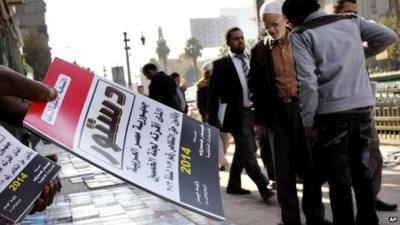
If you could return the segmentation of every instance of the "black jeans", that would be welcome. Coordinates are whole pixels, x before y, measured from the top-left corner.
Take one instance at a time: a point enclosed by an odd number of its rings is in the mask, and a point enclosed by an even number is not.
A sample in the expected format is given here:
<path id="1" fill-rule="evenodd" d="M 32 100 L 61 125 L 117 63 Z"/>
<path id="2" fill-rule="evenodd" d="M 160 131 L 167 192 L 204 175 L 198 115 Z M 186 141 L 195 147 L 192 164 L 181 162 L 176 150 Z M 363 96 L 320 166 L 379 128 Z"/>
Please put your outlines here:
<path id="1" fill-rule="evenodd" d="M 374 196 L 372 186 L 372 177 L 369 168 L 369 150 L 372 137 L 371 120 L 372 118 L 370 109 L 365 108 L 338 113 L 319 115 L 316 118 L 316 126 L 318 130 L 318 145 L 324 156 L 324 163 L 321 164 L 326 166 L 326 170 L 330 187 L 330 196 L 333 218 L 334 225 L 374 225 L 378 224 L 378 218 L 374 206 Z M 354 216 L 351 187 L 353 186 L 356 198 L 357 212 L 356 220 Z"/>
<path id="2" fill-rule="evenodd" d="M 319 224 L 324 218 L 324 209 L 321 197 L 321 182 L 313 172 L 313 162 L 311 150 L 307 148 L 304 132 L 304 128 L 301 123 L 301 119 L 299 114 L 297 100 L 290 103 L 280 103 L 277 107 L 277 113 L 274 127 L 271 132 L 273 141 L 273 151 L 275 162 L 275 175 L 277 187 L 278 200 L 281 208 L 281 216 L 283 224 L 301 224 L 298 198 L 296 184 L 296 176 L 303 177 L 303 193 L 302 204 L 307 223 L 309 225 Z"/>

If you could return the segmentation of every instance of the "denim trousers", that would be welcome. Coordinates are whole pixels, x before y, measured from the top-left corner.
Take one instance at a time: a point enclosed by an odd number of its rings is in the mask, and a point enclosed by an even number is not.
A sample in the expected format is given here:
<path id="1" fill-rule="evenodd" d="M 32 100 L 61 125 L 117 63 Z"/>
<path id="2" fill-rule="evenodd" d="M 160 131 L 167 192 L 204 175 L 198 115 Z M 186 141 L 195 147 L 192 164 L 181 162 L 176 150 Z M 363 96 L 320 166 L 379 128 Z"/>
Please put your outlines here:
<path id="1" fill-rule="evenodd" d="M 369 152 L 372 140 L 372 123 L 371 108 L 366 108 L 358 109 L 337 113 L 317 115 L 315 125 L 318 131 L 317 145 L 323 156 L 321 165 L 323 165 L 326 172 L 330 188 L 330 198 L 333 217 L 333 223 L 336 225 L 378 225 L 378 218 L 375 209 L 375 201 L 372 184 L 372 176 L 369 167 Z M 354 218 L 353 202 L 351 188 L 353 187 L 355 195 L 357 210 L 356 218 Z"/>

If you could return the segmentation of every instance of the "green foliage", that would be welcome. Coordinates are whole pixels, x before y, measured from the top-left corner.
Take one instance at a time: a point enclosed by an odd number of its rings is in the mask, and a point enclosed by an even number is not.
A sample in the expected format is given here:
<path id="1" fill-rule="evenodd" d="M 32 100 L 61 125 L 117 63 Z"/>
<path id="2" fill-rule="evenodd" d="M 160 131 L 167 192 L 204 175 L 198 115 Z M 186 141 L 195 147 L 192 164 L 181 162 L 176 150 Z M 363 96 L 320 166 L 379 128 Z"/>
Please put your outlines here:
<path id="1" fill-rule="evenodd" d="M 398 20 L 396 16 L 394 15 L 386 15 L 388 16 L 384 16 L 380 17 L 379 22 L 379 23 L 384 25 L 390 28 L 399 34 Z M 388 53 L 388 58 L 392 60 L 395 60 L 400 61 L 400 42 L 397 42 L 391 46 L 387 49 Z"/>
<path id="2" fill-rule="evenodd" d="M 167 45 L 167 41 L 164 39 L 162 29 L 160 26 L 158 29 L 158 37 L 156 51 L 158 55 L 159 60 L 163 62 L 164 70 L 166 73 L 167 71 L 167 61 L 170 50 L 168 46 Z"/>
<path id="3" fill-rule="evenodd" d="M 167 70 L 166 64 L 168 57 L 170 50 L 165 39 L 159 39 L 157 42 L 157 46 L 156 51 L 158 55 L 160 61 L 163 61 L 165 73 Z"/>
<path id="4" fill-rule="evenodd" d="M 51 62 L 51 58 L 50 49 L 45 38 L 39 34 L 35 32 L 30 32 L 24 39 L 24 45 L 23 50 L 26 62 L 33 68 L 34 74 L 34 79 L 41 81 L 44 77 L 49 67 Z"/>
<path id="5" fill-rule="evenodd" d="M 197 39 L 193 37 L 191 37 L 191 38 L 187 40 L 185 49 L 185 55 L 193 59 L 193 65 L 195 70 L 197 70 L 197 59 L 202 55 L 201 52 L 201 51 L 203 48 Z"/>

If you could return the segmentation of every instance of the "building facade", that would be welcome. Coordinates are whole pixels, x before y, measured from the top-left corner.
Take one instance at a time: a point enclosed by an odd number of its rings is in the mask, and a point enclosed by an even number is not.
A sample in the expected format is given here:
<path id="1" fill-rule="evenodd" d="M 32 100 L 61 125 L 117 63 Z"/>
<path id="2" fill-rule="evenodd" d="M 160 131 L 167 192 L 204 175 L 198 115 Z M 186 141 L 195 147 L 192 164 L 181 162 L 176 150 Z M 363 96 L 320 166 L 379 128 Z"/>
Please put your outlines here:
<path id="1" fill-rule="evenodd" d="M 222 46 L 224 43 L 224 35 L 227 30 L 232 27 L 237 25 L 237 19 L 232 16 L 220 16 L 222 17 L 210 18 L 202 18 L 190 19 L 190 23 L 191 33 L 192 37 L 194 37 L 199 40 L 200 44 L 205 48 L 218 47 Z"/>
<path id="2" fill-rule="evenodd" d="M 21 31 L 23 37 L 25 37 L 31 32 L 35 32 L 39 34 L 48 42 L 49 37 L 47 31 L 47 27 L 45 19 L 46 7 L 46 3 L 42 0 L 25 0 L 25 4 L 17 5 L 16 8 L 16 13 L 15 17 L 18 19 L 19 27 Z"/>

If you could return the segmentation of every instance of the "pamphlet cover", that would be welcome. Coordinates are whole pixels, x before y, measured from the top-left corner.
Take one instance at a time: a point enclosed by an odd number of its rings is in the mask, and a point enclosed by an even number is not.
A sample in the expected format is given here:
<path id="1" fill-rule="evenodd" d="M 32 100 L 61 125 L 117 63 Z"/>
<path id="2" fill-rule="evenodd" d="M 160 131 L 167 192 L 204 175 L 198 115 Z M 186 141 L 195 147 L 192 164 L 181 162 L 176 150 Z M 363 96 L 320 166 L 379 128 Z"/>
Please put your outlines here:
<path id="1" fill-rule="evenodd" d="M 198 121 L 182 113 L 142 95 L 135 93 L 124 87 L 109 81 L 77 66 L 56 58 L 52 64 L 44 80 L 45 83 L 56 88 L 59 94 L 55 101 L 46 103 L 40 102 L 33 103 L 24 121 L 25 126 L 36 133 L 50 140 L 79 157 L 138 187 L 181 206 L 218 220 L 224 220 L 219 184 L 218 161 L 218 130 L 204 123 Z"/>
<path id="2" fill-rule="evenodd" d="M 41 156 L 21 143 L 7 131 L 4 127 L 0 126 L 0 200 L 0 224 L 9 223 L 17 223 L 22 221 L 25 216 L 29 213 L 35 201 L 40 195 L 42 190 L 47 183 L 56 176 L 61 167 L 50 160 Z"/>

